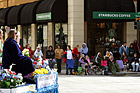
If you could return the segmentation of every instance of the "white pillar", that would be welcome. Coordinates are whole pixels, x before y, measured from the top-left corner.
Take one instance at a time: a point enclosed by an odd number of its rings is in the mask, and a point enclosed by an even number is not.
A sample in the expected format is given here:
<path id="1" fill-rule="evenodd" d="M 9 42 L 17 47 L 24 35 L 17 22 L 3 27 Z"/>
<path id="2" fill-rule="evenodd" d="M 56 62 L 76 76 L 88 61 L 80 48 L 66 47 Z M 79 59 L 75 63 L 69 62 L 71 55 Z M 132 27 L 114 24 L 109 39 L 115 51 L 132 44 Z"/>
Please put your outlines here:
<path id="1" fill-rule="evenodd" d="M 17 25 L 17 31 L 21 32 L 20 33 L 20 39 L 22 39 L 22 25 Z"/>
<path id="2" fill-rule="evenodd" d="M 128 47 L 131 43 L 133 43 L 134 40 L 137 40 L 137 31 L 138 30 L 134 29 L 134 22 L 127 22 L 126 25 L 127 23 L 126 28 L 126 37 Z"/>
<path id="3" fill-rule="evenodd" d="M 79 44 L 81 46 L 83 42 L 84 44 L 84 0 L 68 0 L 68 44 L 71 45 L 72 48 L 76 46 L 75 45 Z"/>
<path id="4" fill-rule="evenodd" d="M 49 22 L 48 25 L 48 46 L 52 45 L 54 48 L 54 24 L 51 22 Z"/>
<path id="5" fill-rule="evenodd" d="M 37 34 L 36 24 L 31 24 L 31 47 L 33 51 L 34 49 L 35 51 L 37 42 L 36 39 L 36 32 Z"/>

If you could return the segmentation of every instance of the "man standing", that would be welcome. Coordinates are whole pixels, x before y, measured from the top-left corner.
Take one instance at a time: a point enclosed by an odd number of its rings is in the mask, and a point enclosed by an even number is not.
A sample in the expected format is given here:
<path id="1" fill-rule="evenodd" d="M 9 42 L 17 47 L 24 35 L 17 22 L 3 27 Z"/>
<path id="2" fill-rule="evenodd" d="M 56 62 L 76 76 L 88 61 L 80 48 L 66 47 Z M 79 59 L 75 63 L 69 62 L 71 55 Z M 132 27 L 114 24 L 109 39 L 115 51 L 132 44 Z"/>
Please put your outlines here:
<path id="1" fill-rule="evenodd" d="M 123 54 L 126 54 L 127 58 L 129 54 L 129 49 L 127 45 L 127 42 L 124 42 L 122 46 L 120 47 L 119 52 L 122 58 Z"/>

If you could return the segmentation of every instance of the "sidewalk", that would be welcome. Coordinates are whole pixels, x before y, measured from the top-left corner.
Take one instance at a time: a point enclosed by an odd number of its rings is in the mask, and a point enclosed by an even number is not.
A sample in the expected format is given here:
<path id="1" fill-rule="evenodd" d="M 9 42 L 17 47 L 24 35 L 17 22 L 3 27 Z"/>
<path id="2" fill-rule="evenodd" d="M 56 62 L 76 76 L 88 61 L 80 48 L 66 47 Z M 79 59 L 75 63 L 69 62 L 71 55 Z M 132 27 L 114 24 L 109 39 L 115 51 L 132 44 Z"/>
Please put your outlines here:
<path id="1" fill-rule="evenodd" d="M 136 72 L 126 71 L 120 71 L 122 72 L 118 72 L 114 75 L 113 74 L 109 72 L 108 75 L 105 75 L 108 76 L 140 76 L 140 72 Z M 58 75 L 66 75 L 66 72 L 65 63 L 62 63 L 61 67 L 62 65 L 62 69 L 61 74 Z M 101 73 L 97 73 L 97 75 L 93 72 L 92 75 L 88 75 L 90 76 L 106 76 L 104 75 L 101 75 Z M 54 66 L 57 67 L 57 65 Z M 80 76 L 80 75 L 76 75 L 79 76 Z M 83 75 L 81 75 L 81 76 L 82 76 Z"/>

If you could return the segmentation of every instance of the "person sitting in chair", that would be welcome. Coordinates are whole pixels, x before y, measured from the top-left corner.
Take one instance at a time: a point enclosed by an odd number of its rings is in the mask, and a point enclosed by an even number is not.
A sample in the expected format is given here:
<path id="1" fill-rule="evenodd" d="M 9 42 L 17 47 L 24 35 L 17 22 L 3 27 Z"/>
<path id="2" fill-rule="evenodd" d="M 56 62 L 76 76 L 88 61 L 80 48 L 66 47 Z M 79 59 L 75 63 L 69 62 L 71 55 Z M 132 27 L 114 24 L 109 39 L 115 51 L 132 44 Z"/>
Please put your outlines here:
<path id="1" fill-rule="evenodd" d="M 24 76 L 23 77 L 28 75 L 35 71 L 31 58 L 27 57 L 28 56 L 23 56 L 23 55 L 19 47 L 19 44 L 18 46 L 16 39 L 15 41 L 15 37 L 17 37 L 16 32 L 15 34 L 15 30 L 10 30 L 9 34 L 8 32 L 8 37 L 5 42 L 4 44 L 3 53 L 2 67 L 5 69 L 10 69 L 10 67 L 13 63 L 14 64 L 12 68 L 12 71 L 15 71 L 16 73 L 20 73 Z"/>

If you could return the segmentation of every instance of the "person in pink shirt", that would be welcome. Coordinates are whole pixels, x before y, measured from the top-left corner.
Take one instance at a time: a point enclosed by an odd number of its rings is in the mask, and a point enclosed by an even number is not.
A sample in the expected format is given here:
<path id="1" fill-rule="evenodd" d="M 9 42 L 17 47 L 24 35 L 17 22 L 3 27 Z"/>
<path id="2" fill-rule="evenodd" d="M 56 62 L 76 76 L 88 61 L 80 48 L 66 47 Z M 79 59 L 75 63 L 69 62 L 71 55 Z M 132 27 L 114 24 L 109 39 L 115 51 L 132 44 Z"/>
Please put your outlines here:
<path id="1" fill-rule="evenodd" d="M 101 59 L 101 66 L 107 70 L 108 68 L 108 66 L 106 56 L 104 56 L 102 61 Z"/>

